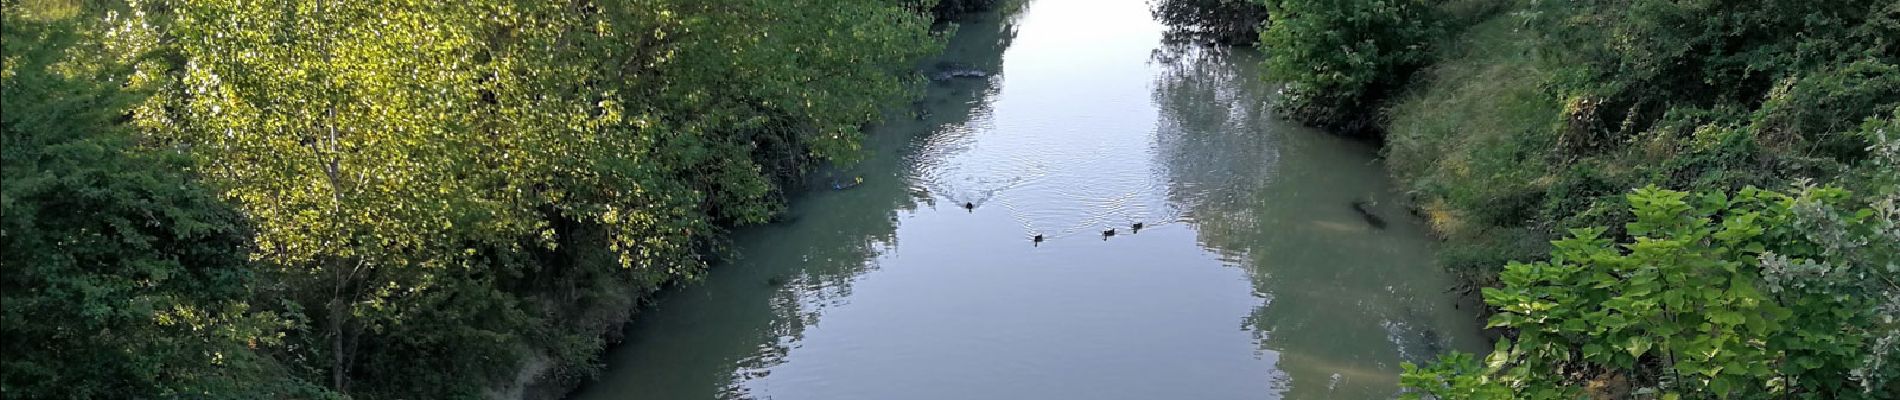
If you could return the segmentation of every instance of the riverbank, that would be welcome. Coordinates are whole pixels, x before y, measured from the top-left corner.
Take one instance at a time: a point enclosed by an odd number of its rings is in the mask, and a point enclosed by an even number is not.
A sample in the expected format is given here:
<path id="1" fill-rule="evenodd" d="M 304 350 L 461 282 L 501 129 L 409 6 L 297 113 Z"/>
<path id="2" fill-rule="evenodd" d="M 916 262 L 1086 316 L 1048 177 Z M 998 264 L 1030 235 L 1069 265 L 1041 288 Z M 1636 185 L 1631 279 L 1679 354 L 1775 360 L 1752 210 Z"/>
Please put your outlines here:
<path id="1" fill-rule="evenodd" d="M 819 163 L 854 158 L 864 127 L 884 108 L 910 100 L 920 81 L 915 63 L 942 45 L 929 31 L 935 17 L 919 6 L 877 1 L 838 1 L 819 8 L 785 0 L 727 4 L 687 1 L 385 3 L 288 0 L 256 2 L 107 2 L 48 0 L 5 6 L 5 191 L 3 288 L 7 362 L 0 371 L 0 394 L 6 397 L 419 398 L 511 397 L 591 373 L 605 334 L 620 326 L 639 299 L 664 285 L 700 276 L 732 227 L 764 222 L 784 207 L 785 184 Z"/>
<path id="2" fill-rule="evenodd" d="M 1855 165 L 1872 139 L 1855 134 L 1862 122 L 1891 116 L 1900 96 L 1895 76 L 1880 57 L 1794 63 L 1774 79 L 1762 75 L 1720 83 L 1693 82 L 1743 74 L 1729 69 L 1747 69 L 1720 52 L 1652 56 L 1706 65 L 1711 71 L 1656 73 L 1633 71 L 1607 77 L 1609 67 L 1593 57 L 1643 57 L 1596 48 L 1589 35 L 1558 35 L 1574 28 L 1556 21 L 1576 11 L 1538 9 L 1513 1 L 1449 1 L 1437 9 L 1447 35 L 1422 47 L 1433 49 L 1431 65 L 1386 104 L 1363 111 L 1384 122 L 1385 155 L 1393 173 L 1415 198 L 1415 207 L 1450 244 L 1442 262 L 1451 269 L 1472 271 L 1479 284 L 1491 285 L 1497 268 L 1512 260 L 1541 259 L 1570 227 L 1615 226 L 1631 218 L 1621 197 L 1644 185 L 1733 191 L 1746 186 L 1784 188 L 1801 179 L 1826 184 L 1855 184 Z M 1785 50 L 1794 44 L 1742 40 L 1732 45 L 1794 58 L 1800 55 Z M 1643 16 L 1613 23 L 1634 27 L 1658 16 Z M 1674 46 L 1661 37 L 1642 37 L 1649 45 Z M 1844 36 L 1862 35 L 1847 28 L 1831 32 Z M 1775 29 L 1775 25 L 1721 29 Z"/>
<path id="3" fill-rule="evenodd" d="M 1272 16 L 1262 35 L 1262 47 L 1273 56 L 1271 77 L 1291 85 L 1280 107 L 1304 121 L 1382 138 L 1391 171 L 1446 245 L 1439 263 L 1465 276 L 1470 289 L 1484 288 L 1491 324 L 1508 330 L 1493 359 L 1456 358 L 1407 376 L 1408 387 L 1446 398 L 1501 398 L 1656 392 L 1685 396 L 1892 398 L 1900 372 L 1893 364 L 1900 286 L 1877 276 L 1892 274 L 1900 235 L 1895 233 L 1894 126 L 1900 119 L 1900 64 L 1892 41 L 1900 10 L 1885 2 L 1686 3 L 1641 1 L 1614 4 L 1489 1 L 1338 3 L 1283 0 L 1268 3 Z M 1712 245 L 1696 234 L 1697 224 L 1718 224 L 1729 235 Z M 1820 270 L 1859 271 L 1825 278 Z M 1723 270 L 1693 260 L 1721 260 Z M 1561 271 L 1588 271 L 1595 281 Z M 1750 224 L 1773 220 L 1758 232 Z"/>
<path id="4" fill-rule="evenodd" d="M 569 316 L 554 319 L 574 324 L 575 331 L 596 333 L 603 345 L 594 349 L 584 365 L 558 365 L 550 361 L 555 358 L 541 354 L 533 355 L 512 380 L 490 390 L 489 398 L 547 400 L 567 398 L 602 371 L 600 358 L 622 344 L 629 321 L 652 309 L 654 300 L 676 295 L 684 288 L 704 284 L 705 274 L 679 279 L 671 279 L 638 286 L 601 291 L 626 295 L 583 302 L 586 307 L 570 310 Z M 864 190 L 864 176 L 854 176 L 850 167 L 880 156 L 859 149 L 844 165 L 826 160 L 809 160 L 809 164 L 779 172 L 772 184 L 782 207 L 775 211 L 767 224 L 793 224 L 805 217 L 789 206 L 808 196 L 823 196 L 835 192 Z M 932 35 L 941 37 L 972 21 L 993 20 L 1023 7 L 1023 1 L 939 1 L 929 12 L 936 18 L 932 26 Z M 706 274 L 747 274 L 743 271 L 734 271 L 742 256 L 734 250 L 728 233 L 760 229 L 758 224 L 721 226 L 722 237 L 700 248 L 698 257 L 710 261 Z M 950 67 L 962 71 L 996 71 L 999 60 L 962 60 L 952 65 L 939 61 L 945 54 L 933 54 L 920 59 L 910 71 L 923 79 L 919 85 L 943 85 L 951 81 L 970 80 L 961 76 L 939 77 Z M 875 127 L 897 121 L 924 118 L 915 106 L 925 100 L 913 98 L 902 102 L 881 105 L 882 121 L 864 123 L 864 142 L 889 140 L 877 137 Z M 612 262 L 610 252 L 593 255 L 592 262 Z M 758 280 L 774 282 L 768 286 L 787 284 L 785 277 L 766 277 Z M 1007 46 L 1007 40 L 992 40 L 995 46 Z M 986 36 L 978 31 L 959 34 Z M 879 182 L 870 186 L 881 186 L 887 183 Z"/>

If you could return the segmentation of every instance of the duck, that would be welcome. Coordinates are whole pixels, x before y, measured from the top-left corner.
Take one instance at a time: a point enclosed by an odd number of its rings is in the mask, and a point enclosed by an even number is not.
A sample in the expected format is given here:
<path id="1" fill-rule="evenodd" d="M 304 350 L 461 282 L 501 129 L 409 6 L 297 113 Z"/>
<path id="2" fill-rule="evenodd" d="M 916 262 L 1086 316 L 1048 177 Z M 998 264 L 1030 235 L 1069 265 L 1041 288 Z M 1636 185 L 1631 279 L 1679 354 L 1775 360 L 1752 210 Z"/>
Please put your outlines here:
<path id="1" fill-rule="evenodd" d="M 964 203 L 963 203 L 962 207 L 966 209 L 966 210 L 973 211 L 973 210 L 975 206 L 972 202 L 966 202 Z"/>
<path id="2" fill-rule="evenodd" d="M 852 178 L 854 179 L 850 181 L 835 181 L 831 184 L 834 190 L 843 190 L 850 189 L 862 184 L 864 180 L 862 176 Z"/>
<path id="3" fill-rule="evenodd" d="M 1116 230 L 1112 228 L 1103 231 L 1102 234 L 1105 241 L 1107 238 L 1116 235 Z"/>
<path id="4" fill-rule="evenodd" d="M 1141 222 L 1136 222 L 1131 225 L 1131 230 L 1137 233 L 1146 226 Z"/>
<path id="5" fill-rule="evenodd" d="M 1043 242 L 1044 242 L 1045 238 L 1043 234 L 1035 234 L 1032 238 L 1033 243 L 1038 245 Z"/>

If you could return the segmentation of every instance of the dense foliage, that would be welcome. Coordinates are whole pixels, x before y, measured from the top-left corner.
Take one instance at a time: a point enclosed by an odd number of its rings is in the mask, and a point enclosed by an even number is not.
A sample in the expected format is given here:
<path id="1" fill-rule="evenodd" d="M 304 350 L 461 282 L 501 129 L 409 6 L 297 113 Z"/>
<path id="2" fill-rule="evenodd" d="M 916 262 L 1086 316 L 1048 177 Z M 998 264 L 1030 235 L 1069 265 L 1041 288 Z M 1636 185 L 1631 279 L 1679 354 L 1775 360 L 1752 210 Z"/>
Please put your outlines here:
<path id="1" fill-rule="evenodd" d="M 178 172 L 183 160 L 172 154 L 139 150 L 132 134 L 114 123 L 133 98 L 117 91 L 98 58 L 61 58 L 63 50 L 86 38 L 83 24 L 48 22 L 35 15 L 8 13 L 2 28 L 8 51 L 0 84 L 7 109 L 0 121 L 0 165 L 5 185 L 0 187 L 0 254 L 7 270 L 0 278 L 0 333 L 6 337 L 0 371 L 1 395 L 10 398 L 78 398 L 310 396 L 318 390 L 276 377 L 251 349 L 280 345 L 285 330 L 295 328 L 296 321 L 250 304 L 258 276 L 246 263 L 250 232 L 238 213 L 193 179 Z"/>
<path id="2" fill-rule="evenodd" d="M 1485 302 L 1500 309 L 1489 325 L 1513 329 L 1515 340 L 1504 340 L 1482 366 L 1470 356 L 1453 355 L 1425 370 L 1407 365 L 1406 385 L 1441 398 L 1550 399 L 1575 398 L 1584 393 L 1621 397 L 1635 392 L 1670 398 L 1892 398 L 1900 372 L 1893 343 L 1900 287 L 1900 237 L 1891 193 L 1874 210 L 1845 208 L 1850 194 L 1839 189 L 1807 188 L 1792 196 L 1748 188 L 1731 197 L 1716 193 L 1692 197 L 1687 193 L 1647 188 L 1628 196 L 1636 219 L 1626 227 L 1633 240 L 1618 244 L 1603 236 L 1602 228 L 1577 229 L 1572 237 L 1556 242 L 1550 262 L 1513 263 L 1501 273 L 1502 287 L 1485 289 Z M 1602 386 L 1601 381 L 1623 382 L 1617 387 Z"/>
<path id="3" fill-rule="evenodd" d="M 1445 261 L 1478 283 L 1499 286 L 1484 293 L 1509 341 L 1487 360 L 1459 354 L 1407 376 L 1407 385 L 1444 398 L 1624 397 L 1895 398 L 1896 369 L 1896 242 L 1894 127 L 1900 106 L 1900 4 L 1888 1 L 1584 1 L 1446 0 L 1431 3 L 1279 1 L 1261 39 L 1272 77 L 1289 82 L 1279 106 L 1296 118 L 1343 131 L 1380 130 L 1390 167 L 1447 242 Z M 1789 196 L 1751 188 L 1796 188 Z"/>
<path id="4" fill-rule="evenodd" d="M 1733 191 L 1745 186 L 1784 187 L 1799 177 L 1832 182 L 1865 157 L 1869 141 L 1857 128 L 1867 119 L 1890 114 L 1900 103 L 1900 59 L 1892 38 L 1900 37 L 1900 7 L 1883 1 L 1811 2 L 1703 2 L 1629 1 L 1516 3 L 1448 41 L 1423 84 L 1392 109 L 1387 151 L 1395 173 L 1413 189 L 1436 225 L 1458 245 L 1451 253 L 1454 266 L 1482 268 L 1537 255 L 1568 226 L 1612 226 L 1629 217 L 1619 198 L 1625 190 L 1648 185 Z"/>
<path id="5" fill-rule="evenodd" d="M 373 2 L 305 0 L 235 1 L 6 1 L 6 324 L 9 356 L 0 390 L 6 397 L 138 397 L 160 392 L 232 397 L 310 397 L 327 391 L 365 398 L 437 398 L 511 394 L 537 382 L 570 380 L 588 373 L 605 334 L 624 319 L 636 298 L 663 283 L 697 274 L 724 226 L 764 221 L 780 208 L 786 185 L 816 163 L 854 158 L 861 128 L 915 92 L 913 63 L 941 46 L 915 3 L 863 0 L 729 2 L 708 0 Z"/>
<path id="6" fill-rule="evenodd" d="M 939 0 L 913 1 L 915 8 L 935 16 L 938 21 L 949 21 L 959 14 L 977 12 L 1017 6 L 1027 0 Z"/>
<path id="7" fill-rule="evenodd" d="M 1430 61 L 1430 44 L 1442 31 L 1433 7 L 1420 0 L 1340 1 L 1328 0 L 1267 0 L 1270 19 L 1260 34 L 1260 48 L 1268 55 L 1267 72 L 1270 78 L 1286 84 L 1276 106 L 1283 114 L 1307 123 L 1351 134 L 1364 134 L 1377 129 L 1375 115 L 1368 112 L 1396 93 L 1416 71 Z"/>

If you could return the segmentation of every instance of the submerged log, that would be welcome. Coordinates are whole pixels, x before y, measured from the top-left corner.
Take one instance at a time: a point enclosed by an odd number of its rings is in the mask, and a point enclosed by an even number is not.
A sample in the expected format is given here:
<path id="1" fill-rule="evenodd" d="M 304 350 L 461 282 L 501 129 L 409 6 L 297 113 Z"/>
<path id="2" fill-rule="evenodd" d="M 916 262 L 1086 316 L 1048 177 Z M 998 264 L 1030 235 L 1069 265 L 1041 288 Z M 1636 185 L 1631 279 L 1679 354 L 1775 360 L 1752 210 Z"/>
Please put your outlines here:
<path id="1" fill-rule="evenodd" d="M 1376 229 L 1384 229 L 1386 226 L 1386 222 L 1369 208 L 1369 204 L 1365 201 L 1361 200 L 1356 200 L 1351 203 L 1351 207 L 1363 217 L 1366 223 Z"/>

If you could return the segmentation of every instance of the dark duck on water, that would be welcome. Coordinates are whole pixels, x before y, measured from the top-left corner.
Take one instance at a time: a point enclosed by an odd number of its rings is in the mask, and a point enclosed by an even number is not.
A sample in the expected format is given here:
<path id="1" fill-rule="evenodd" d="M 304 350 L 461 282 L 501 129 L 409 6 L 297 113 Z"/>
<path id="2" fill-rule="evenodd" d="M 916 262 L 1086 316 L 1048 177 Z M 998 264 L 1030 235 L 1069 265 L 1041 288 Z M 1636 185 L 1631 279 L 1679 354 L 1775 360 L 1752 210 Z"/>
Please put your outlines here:
<path id="1" fill-rule="evenodd" d="M 863 177 L 859 176 L 847 181 L 842 181 L 834 179 L 831 185 L 834 190 L 843 190 L 850 189 L 862 184 L 864 182 Z"/>

